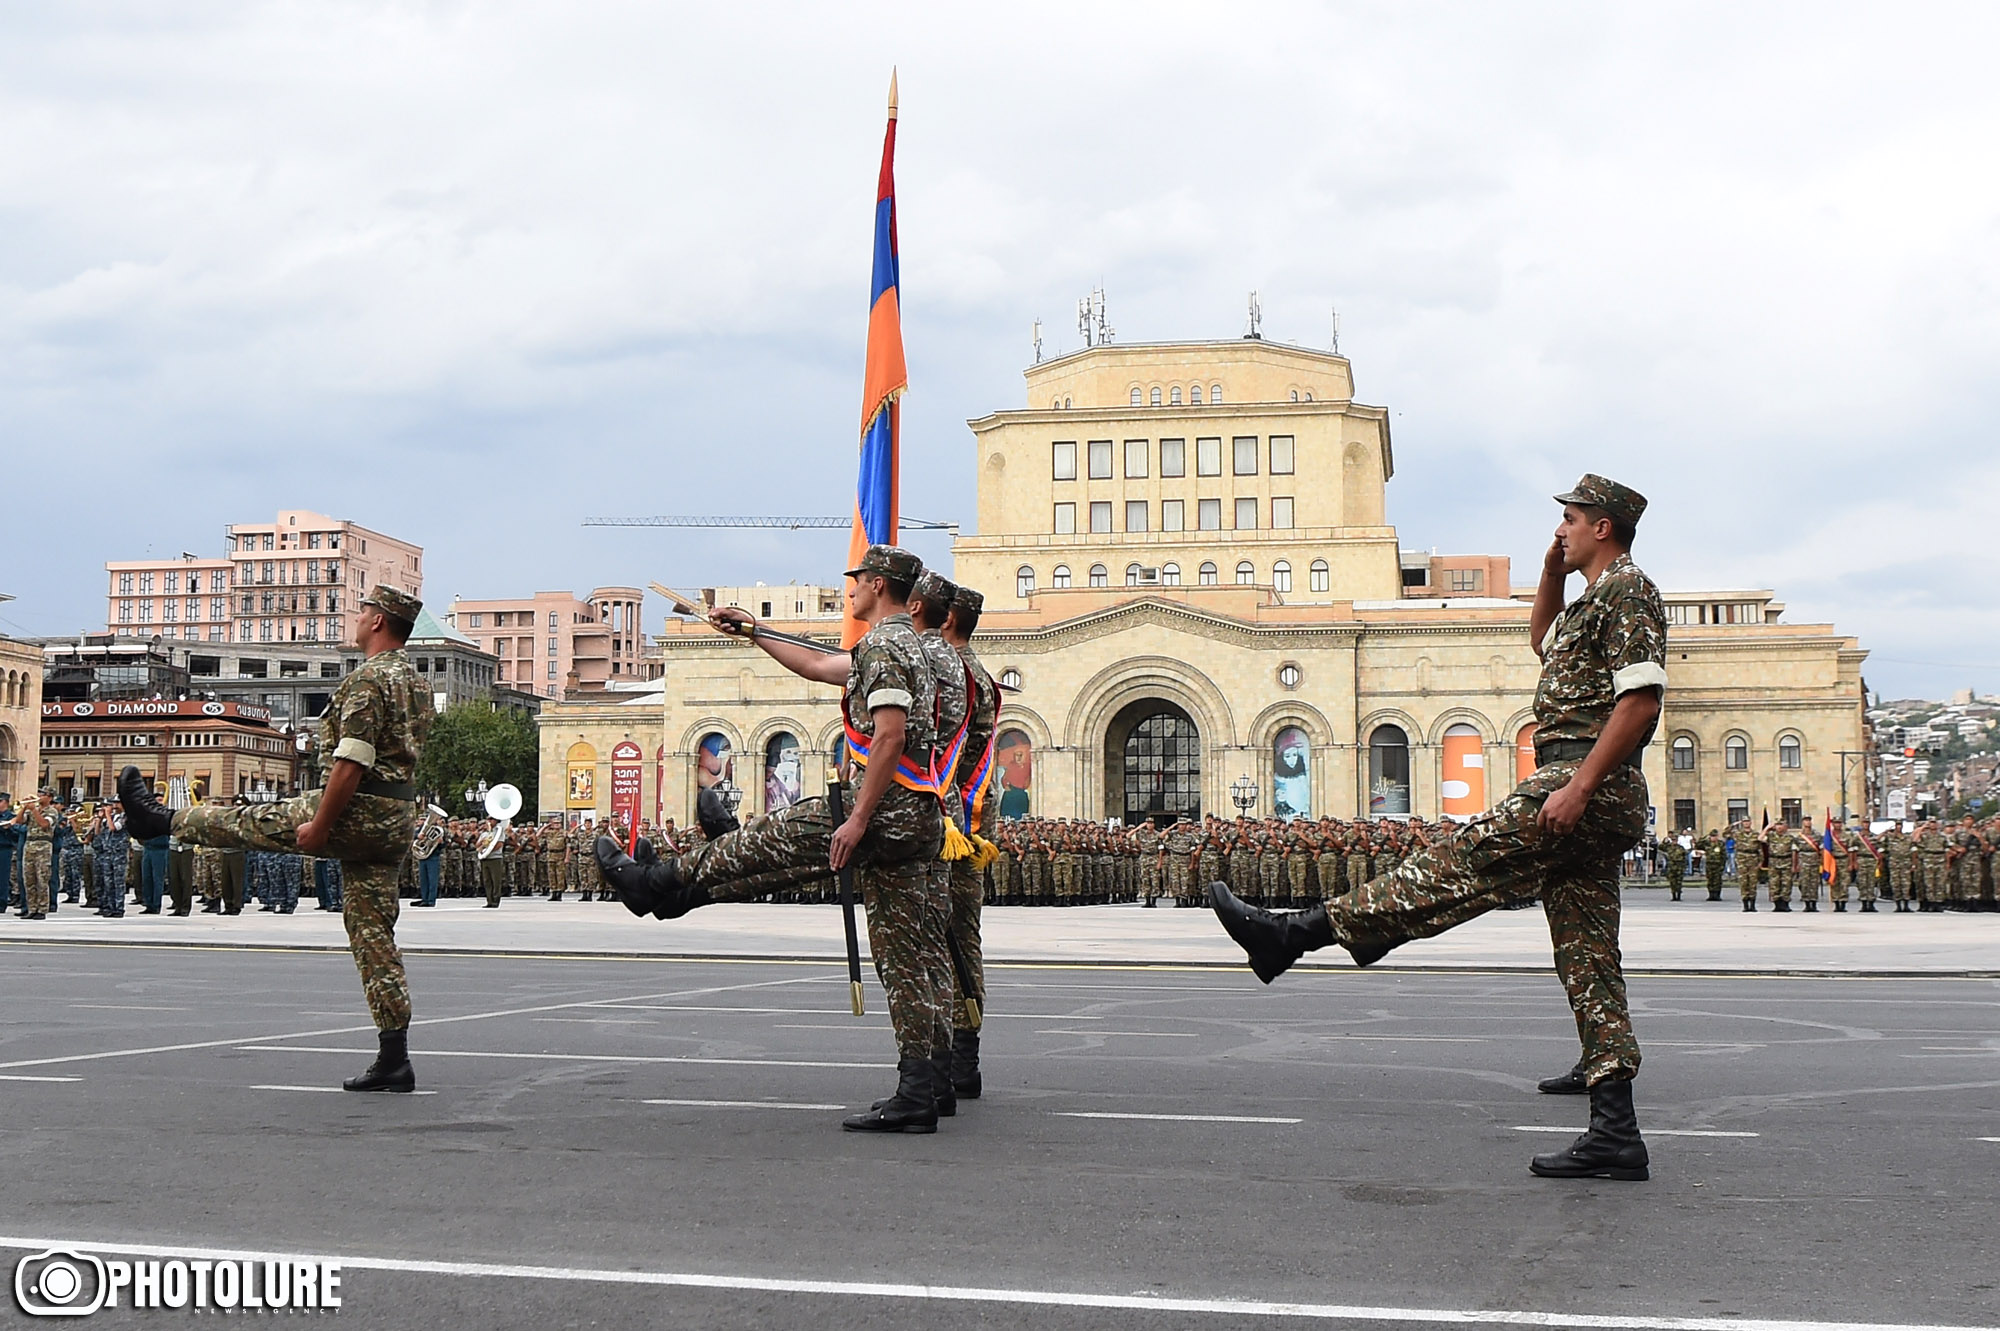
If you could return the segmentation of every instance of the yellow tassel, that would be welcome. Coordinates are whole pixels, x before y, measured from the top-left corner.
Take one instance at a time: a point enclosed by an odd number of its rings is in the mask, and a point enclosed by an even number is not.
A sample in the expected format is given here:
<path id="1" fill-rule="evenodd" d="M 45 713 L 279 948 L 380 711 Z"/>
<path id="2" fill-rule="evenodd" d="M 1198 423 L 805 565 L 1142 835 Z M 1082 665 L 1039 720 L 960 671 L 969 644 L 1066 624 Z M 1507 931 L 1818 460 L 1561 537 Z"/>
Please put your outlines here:
<path id="1" fill-rule="evenodd" d="M 971 857 L 975 854 L 973 846 L 951 819 L 945 819 L 944 824 L 944 846 L 939 858 L 947 862 L 953 862 Z"/>
<path id="2" fill-rule="evenodd" d="M 997 845 L 984 837 L 974 834 L 970 839 L 973 846 L 972 860 L 975 870 L 983 871 L 1000 857 L 1000 851 Z"/>

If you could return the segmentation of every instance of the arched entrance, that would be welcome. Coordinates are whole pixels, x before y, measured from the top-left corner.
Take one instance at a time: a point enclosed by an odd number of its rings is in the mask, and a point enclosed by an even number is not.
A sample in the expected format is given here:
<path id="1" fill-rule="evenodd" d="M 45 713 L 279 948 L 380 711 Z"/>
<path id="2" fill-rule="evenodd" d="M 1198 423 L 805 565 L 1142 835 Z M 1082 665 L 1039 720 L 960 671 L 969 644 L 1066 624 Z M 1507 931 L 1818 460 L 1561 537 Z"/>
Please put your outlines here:
<path id="1" fill-rule="evenodd" d="M 1108 813 L 1121 815 L 1128 826 L 1147 819 L 1163 826 L 1178 819 L 1201 818 L 1201 742 L 1198 727 L 1185 710 L 1172 703 L 1155 698 L 1136 701 L 1117 712 L 1107 730 L 1104 768 L 1106 775 L 1105 806 Z"/>

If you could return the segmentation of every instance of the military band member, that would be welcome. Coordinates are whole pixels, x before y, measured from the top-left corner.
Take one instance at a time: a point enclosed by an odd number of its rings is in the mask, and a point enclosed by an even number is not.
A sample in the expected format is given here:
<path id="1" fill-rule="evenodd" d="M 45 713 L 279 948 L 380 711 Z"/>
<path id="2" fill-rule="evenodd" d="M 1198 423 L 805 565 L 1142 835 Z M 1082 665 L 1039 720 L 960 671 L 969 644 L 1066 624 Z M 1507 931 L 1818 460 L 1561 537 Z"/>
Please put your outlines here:
<path id="1" fill-rule="evenodd" d="M 935 682 L 907 605 L 922 563 L 906 550 L 877 545 L 848 573 L 848 608 L 871 628 L 849 654 L 823 653 L 758 634 L 755 618 L 735 608 L 716 608 L 709 621 L 722 630 L 744 634 L 781 665 L 808 680 L 843 685 L 849 759 L 843 821 L 835 827 L 826 797 L 810 797 L 738 828 L 712 788 L 699 797 L 696 808 L 712 838 L 689 854 L 633 861 L 607 836 L 596 840 L 594 856 L 628 910 L 669 920 L 711 902 L 756 899 L 828 876 L 852 865 L 867 909 L 869 945 L 885 989 L 899 1053 L 897 1091 L 878 1107 L 842 1120 L 848 1131 L 935 1133 L 938 1116 L 938 1084 L 949 1080 L 949 1066 L 931 1057 L 947 997 L 932 986 L 936 968 L 925 950 L 948 906 L 931 892 L 930 865 L 942 847 L 943 823 L 935 787 L 925 779 L 934 761 Z"/>
<path id="2" fill-rule="evenodd" d="M 430 687 L 419 679 L 404 648 L 422 606 L 418 598 L 398 588 L 380 584 L 360 601 L 354 637 L 367 659 L 341 681 L 322 722 L 321 751 L 333 755 L 325 789 L 281 802 L 232 808 L 212 803 L 173 813 L 155 801 L 136 768 L 126 767 L 118 783 L 131 833 L 145 837 L 169 830 L 188 844 L 324 853 L 339 859 L 346 930 L 378 1034 L 379 1054 L 367 1070 L 342 1084 L 349 1091 L 411 1091 L 416 1086 L 406 1047 L 411 1005 L 401 954 L 395 942 L 398 870 L 408 851 L 418 809 L 414 772 L 434 715 Z"/>
<path id="3" fill-rule="evenodd" d="M 1549 921 L 1556 965 L 1578 1025 L 1591 1101 L 1590 1128 L 1565 1150 L 1534 1158 L 1530 1169 L 1539 1176 L 1649 1178 L 1648 1154 L 1636 1121 L 1631 1086 L 1641 1060 L 1628 1009 L 1619 947 L 1620 859 L 1647 830 L 1648 792 L 1638 761 L 1658 722 L 1665 688 L 1666 615 L 1659 591 L 1630 558 L 1630 545 L 1646 501 L 1634 491 L 1598 476 L 1586 475 L 1571 492 L 1557 496 L 1564 513 L 1546 557 L 1530 624 L 1543 667 L 1535 701 L 1537 770 L 1494 810 L 1420 848 L 1393 871 L 1322 907 L 1276 915 L 1244 904 L 1221 885 L 1210 886 L 1211 901 L 1225 928 L 1246 951 L 1255 974 L 1268 984 L 1307 951 L 1339 943 L 1363 966 L 1414 939 L 1433 936 L 1514 899 L 1540 896 Z M 1565 581 L 1575 571 L 1588 579 L 1582 595 L 1565 605 Z"/>

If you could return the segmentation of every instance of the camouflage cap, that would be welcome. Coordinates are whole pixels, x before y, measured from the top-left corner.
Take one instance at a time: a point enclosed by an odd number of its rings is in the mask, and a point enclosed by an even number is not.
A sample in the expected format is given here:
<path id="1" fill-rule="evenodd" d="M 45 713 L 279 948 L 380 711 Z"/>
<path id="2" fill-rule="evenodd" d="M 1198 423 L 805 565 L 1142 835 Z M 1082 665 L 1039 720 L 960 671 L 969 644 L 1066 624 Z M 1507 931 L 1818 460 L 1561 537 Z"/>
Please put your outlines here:
<path id="1" fill-rule="evenodd" d="M 976 590 L 960 584 L 954 592 L 952 604 L 954 608 L 976 613 L 983 610 L 983 595 Z"/>
<path id="2" fill-rule="evenodd" d="M 956 585 L 934 570 L 925 569 L 917 579 L 914 586 L 913 595 L 923 600 L 927 605 L 948 611 L 957 590 Z"/>
<path id="3" fill-rule="evenodd" d="M 393 617 L 414 624 L 424 605 L 419 598 L 399 588 L 386 584 L 378 584 L 361 600 L 360 604 L 374 607 Z"/>
<path id="4" fill-rule="evenodd" d="M 1646 498 L 1630 488 L 1600 475 L 1585 473 L 1569 492 L 1554 496 L 1557 502 L 1598 507 L 1615 517 L 1636 526 L 1647 505 Z"/>
<path id="5" fill-rule="evenodd" d="M 858 565 L 846 571 L 846 575 L 874 574 L 913 584 L 924 571 L 922 561 L 913 553 L 900 547 L 884 544 L 876 544 L 869 547 Z"/>

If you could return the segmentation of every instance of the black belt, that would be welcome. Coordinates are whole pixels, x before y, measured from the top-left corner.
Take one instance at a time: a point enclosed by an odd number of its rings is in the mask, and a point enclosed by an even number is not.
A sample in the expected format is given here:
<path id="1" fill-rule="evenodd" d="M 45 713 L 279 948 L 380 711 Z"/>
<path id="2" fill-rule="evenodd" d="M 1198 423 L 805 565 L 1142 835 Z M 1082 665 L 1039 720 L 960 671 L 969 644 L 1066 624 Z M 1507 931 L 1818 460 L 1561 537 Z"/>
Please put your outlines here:
<path id="1" fill-rule="evenodd" d="M 1536 746 L 1537 767 L 1554 763 L 1566 761 L 1579 761 L 1587 757 L 1595 747 L 1596 740 L 1553 740 Z M 1641 766 L 1644 744 L 1635 747 L 1622 764 L 1638 770 Z"/>
<path id="2" fill-rule="evenodd" d="M 394 783 L 372 779 L 364 779 L 357 788 L 357 793 L 390 799 L 414 802 L 419 798 L 419 792 L 413 782 Z"/>

